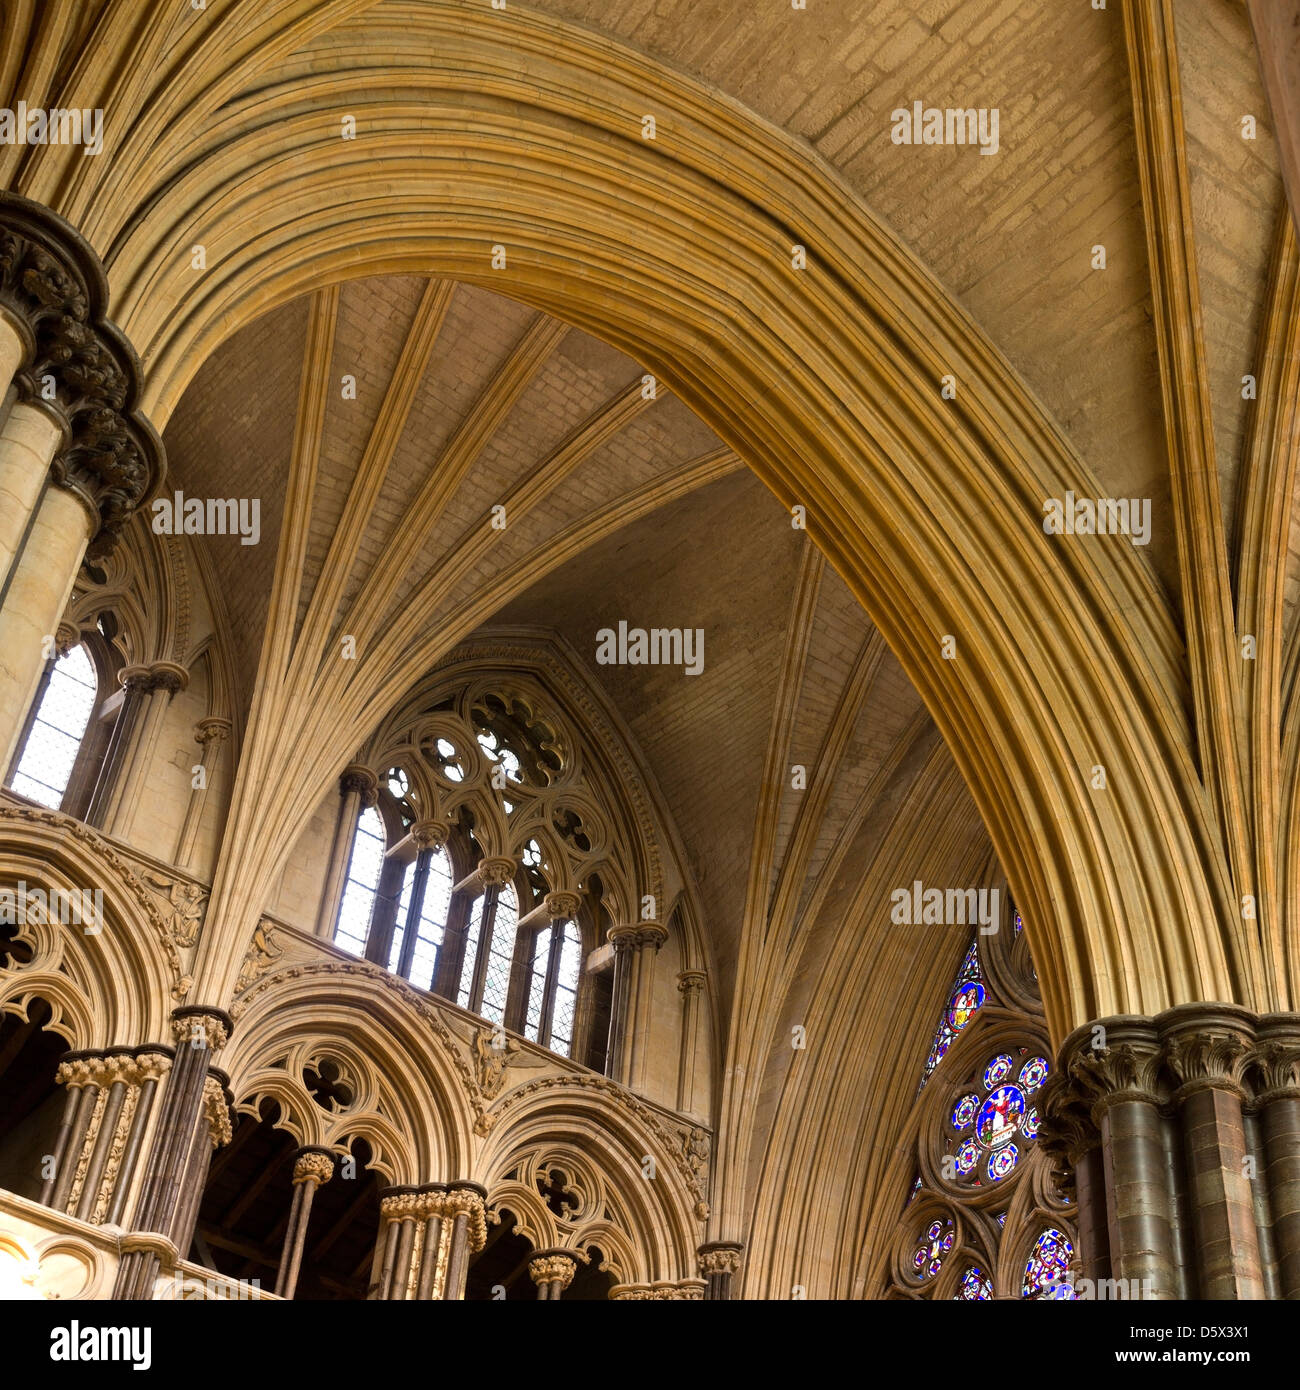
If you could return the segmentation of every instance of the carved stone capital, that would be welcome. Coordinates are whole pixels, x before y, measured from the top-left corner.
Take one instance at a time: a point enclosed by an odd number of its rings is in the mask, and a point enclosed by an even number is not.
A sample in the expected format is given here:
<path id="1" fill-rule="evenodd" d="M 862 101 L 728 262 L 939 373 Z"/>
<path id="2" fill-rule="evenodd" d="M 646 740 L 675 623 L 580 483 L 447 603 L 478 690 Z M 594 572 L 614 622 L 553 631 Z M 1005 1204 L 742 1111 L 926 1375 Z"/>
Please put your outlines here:
<path id="1" fill-rule="evenodd" d="M 88 553 L 94 558 L 110 549 L 122 526 L 154 490 L 165 472 L 163 448 L 153 425 L 137 410 L 141 373 L 136 355 L 120 331 L 105 318 L 109 294 L 101 264 L 87 242 L 68 224 L 40 204 L 10 193 L 0 193 L 0 309 L 24 342 L 24 359 L 14 379 L 19 399 L 55 418 L 64 436 L 51 470 L 55 483 L 77 492 L 98 522 Z"/>
<path id="2" fill-rule="evenodd" d="M 724 1274 L 734 1276 L 739 1270 L 743 1254 L 743 1246 L 735 1242 L 712 1242 L 701 1246 L 697 1250 L 701 1275 L 706 1278 L 712 1275 Z"/>
<path id="3" fill-rule="evenodd" d="M 203 745 L 222 742 L 230 736 L 232 729 L 232 722 L 228 719 L 220 717 L 208 717 L 198 722 L 195 727 L 194 740 Z"/>
<path id="4" fill-rule="evenodd" d="M 462 1213 L 468 1216 L 469 1249 L 475 1252 L 481 1250 L 486 1242 L 487 1230 L 485 1196 L 484 1190 L 476 1184 L 449 1184 L 443 1206 L 446 1217 L 453 1218 Z"/>
<path id="5" fill-rule="evenodd" d="M 82 641 L 82 635 L 80 630 L 75 624 L 65 621 L 60 621 L 56 627 L 55 636 L 55 645 L 57 653 L 60 657 L 64 656 Z"/>
<path id="6" fill-rule="evenodd" d="M 450 833 L 450 826 L 444 821 L 430 819 L 417 822 L 411 826 L 410 834 L 418 849 L 441 849 L 447 844 Z"/>
<path id="7" fill-rule="evenodd" d="M 649 918 L 634 923 L 616 924 L 608 929 L 607 938 L 615 946 L 616 954 L 621 947 L 652 948 L 656 953 L 667 939 L 668 935 L 667 928 Z"/>
<path id="8" fill-rule="evenodd" d="M 1204 1089 L 1227 1091 L 1245 1100 L 1245 1078 L 1255 1040 L 1253 1014 L 1233 1006 L 1192 1004 L 1168 1010 L 1158 1019 L 1165 1048 L 1165 1062 L 1180 1084 L 1175 1099 L 1179 1103 L 1189 1095 Z"/>
<path id="9" fill-rule="evenodd" d="M 552 1251 L 530 1260 L 528 1267 L 530 1277 L 536 1285 L 559 1283 L 561 1289 L 568 1288 L 577 1270 L 577 1258 L 571 1254 Z"/>
<path id="10" fill-rule="evenodd" d="M 574 920 L 579 910 L 582 898 L 577 893 L 562 891 L 547 893 L 544 900 L 545 910 L 552 922 Z"/>
<path id="11" fill-rule="evenodd" d="M 148 689 L 152 691 L 162 689 L 173 695 L 187 688 L 190 680 L 189 670 L 177 663 L 166 661 L 155 662 L 148 669 Z"/>
<path id="12" fill-rule="evenodd" d="M 349 764 L 340 775 L 339 784 L 341 796 L 354 792 L 360 795 L 364 807 L 373 806 L 377 799 L 379 784 L 377 773 L 361 764 Z"/>
<path id="13" fill-rule="evenodd" d="M 307 1146 L 300 1150 L 295 1159 L 292 1178 L 292 1186 L 309 1183 L 319 1186 L 329 1181 L 334 1174 L 335 1164 L 333 1155 L 327 1150 L 314 1146 Z"/>
<path id="14" fill-rule="evenodd" d="M 1300 1099 L 1300 1014 L 1274 1014 L 1261 1017 L 1256 1031 L 1257 1041 L 1249 1061 L 1249 1073 L 1254 1083 L 1255 1103 L 1262 1106 L 1281 1099 Z"/>
<path id="15" fill-rule="evenodd" d="M 1150 1019 L 1128 1015 L 1099 1020 L 1077 1030 L 1063 1043 L 1057 1068 L 1072 1099 L 1086 1106 L 1095 1125 L 1099 1126 L 1106 1110 L 1115 1104 L 1138 1102 L 1159 1105 L 1163 1099 L 1160 1081 L 1162 1050 L 1156 1027 Z M 1057 1100 L 1058 1111 L 1070 1102 Z"/>
<path id="16" fill-rule="evenodd" d="M 707 980 L 707 973 L 701 970 L 688 970 L 680 972 L 677 978 L 677 986 L 680 993 L 688 999 L 703 994 Z"/>
<path id="17" fill-rule="evenodd" d="M 479 881 L 484 887 L 504 885 L 512 880 L 517 870 L 518 865 L 514 859 L 502 856 L 489 856 L 479 861 L 476 870 L 476 875 Z"/>
<path id="18" fill-rule="evenodd" d="M 215 1053 L 225 1046 L 233 1029 L 233 1023 L 228 1014 L 223 1011 L 201 1006 L 188 1006 L 173 1011 L 171 1018 L 172 1031 L 178 1046 L 194 1046 L 197 1038 L 201 1036 L 208 1051 Z"/>

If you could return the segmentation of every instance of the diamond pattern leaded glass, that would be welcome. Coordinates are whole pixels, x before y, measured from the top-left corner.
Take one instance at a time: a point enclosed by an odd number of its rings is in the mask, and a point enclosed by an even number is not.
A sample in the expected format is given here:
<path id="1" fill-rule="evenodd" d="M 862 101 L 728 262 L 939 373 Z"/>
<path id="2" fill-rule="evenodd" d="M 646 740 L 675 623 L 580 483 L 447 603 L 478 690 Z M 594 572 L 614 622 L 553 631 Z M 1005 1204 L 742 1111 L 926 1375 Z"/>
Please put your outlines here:
<path id="1" fill-rule="evenodd" d="M 364 954 L 374 902 L 384 859 L 385 843 L 383 823 L 377 811 L 372 807 L 364 810 L 359 818 L 348 868 L 346 883 L 334 937 L 334 943 L 358 957 Z"/>
<path id="2" fill-rule="evenodd" d="M 95 705 L 97 683 L 93 665 L 84 648 L 78 645 L 59 659 L 51 674 L 12 781 L 13 790 L 51 809 L 59 809 L 71 775 L 77 754 Z"/>

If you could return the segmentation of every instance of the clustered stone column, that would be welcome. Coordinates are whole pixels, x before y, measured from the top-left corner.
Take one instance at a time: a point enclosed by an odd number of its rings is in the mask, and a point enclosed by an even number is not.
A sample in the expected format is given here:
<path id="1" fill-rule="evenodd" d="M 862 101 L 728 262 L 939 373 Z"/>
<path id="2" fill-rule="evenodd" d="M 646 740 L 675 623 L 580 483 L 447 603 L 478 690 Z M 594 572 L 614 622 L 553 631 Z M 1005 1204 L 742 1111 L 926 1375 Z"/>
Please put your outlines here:
<path id="1" fill-rule="evenodd" d="M 1188 1004 L 1151 1018 L 1125 1016 L 1105 1019 L 1076 1030 L 1062 1046 L 1057 1071 L 1045 1090 L 1043 1140 L 1049 1151 L 1073 1164 L 1079 1205 L 1080 1269 L 1085 1278 L 1121 1280 L 1135 1298 L 1224 1300 L 1300 1297 L 1300 1014 L 1258 1016 L 1231 1004 Z"/>
<path id="2" fill-rule="evenodd" d="M 432 1301 L 463 1299 L 470 1254 L 481 1250 L 486 1242 L 486 1190 L 476 1183 L 461 1182 L 389 1189 L 381 1198 L 381 1226 L 372 1273 L 370 1299 Z"/>
<path id="3" fill-rule="evenodd" d="M 168 1075 L 133 1223 L 138 1240 L 132 1250 L 125 1241 L 114 1293 L 116 1299 L 147 1299 L 163 1258 L 178 1259 L 180 1250 L 187 1248 L 213 1148 L 230 1141 L 229 1100 L 222 1075 L 211 1066 L 213 1055 L 227 1043 L 234 1024 L 223 1011 L 199 1006 L 189 1006 L 173 1010 L 174 1060 Z"/>
<path id="4" fill-rule="evenodd" d="M 345 768 L 339 779 L 340 803 L 316 928 L 316 935 L 327 939 L 332 937 L 343 895 L 355 828 L 362 808 L 375 805 L 378 793 L 378 778 L 372 770 L 359 764 L 353 764 Z"/>
<path id="5" fill-rule="evenodd" d="M 169 702 L 174 695 L 188 686 L 189 674 L 184 667 L 170 661 L 162 661 L 149 666 L 127 666 L 120 675 L 125 698 L 105 764 L 101 784 L 105 789 L 103 805 L 94 809 L 95 819 L 109 833 L 125 839 L 129 835 Z"/>
<path id="6" fill-rule="evenodd" d="M 694 1079 L 696 1060 L 699 1006 L 707 979 L 706 972 L 699 970 L 687 970 L 678 974 L 678 989 L 682 997 L 681 1039 L 678 1074 L 677 1112 L 689 1114 L 694 1108 Z"/>
<path id="7" fill-rule="evenodd" d="M 292 1199 L 275 1289 L 276 1296 L 291 1300 L 295 1291 L 308 1229 L 311 1209 L 317 1188 L 332 1178 L 336 1166 L 330 1150 L 318 1146 L 306 1146 L 299 1149 L 295 1157 L 292 1179 Z"/>
<path id="8" fill-rule="evenodd" d="M 66 1088 L 67 1098 L 50 1170 L 41 1194 L 42 1203 L 95 1224 L 117 1223 L 122 1215 L 159 1083 L 172 1066 L 172 1050 L 153 1046 L 113 1048 L 102 1054 L 83 1052 L 69 1054 L 59 1066 L 55 1080 Z"/>
<path id="9" fill-rule="evenodd" d="M 529 1276 L 537 1287 L 538 1300 L 558 1300 L 571 1283 L 576 1272 L 578 1259 L 574 1252 L 560 1249 L 549 1249 L 537 1253 L 528 1263 Z"/>
<path id="10" fill-rule="evenodd" d="M 86 553 L 102 554 L 163 477 L 163 450 L 154 428 L 137 409 L 140 367 L 130 346 L 105 316 L 109 296 L 102 268 L 92 249 L 67 223 L 42 206 L 13 194 L 0 193 L 0 399 L 12 385 L 15 395 L 0 425 L 0 652 L 0 766 L 8 767 L 49 653 L 49 646 Z"/>
<path id="11" fill-rule="evenodd" d="M 207 785 L 211 775 L 214 754 L 213 749 L 229 738 L 232 728 L 232 721 L 226 717 L 212 716 L 200 720 L 195 728 L 194 739 L 201 747 L 199 766 L 202 772 L 200 785 L 192 786 L 190 797 L 178 837 L 175 861 L 180 869 L 190 869 L 194 862 Z"/>
<path id="12" fill-rule="evenodd" d="M 636 1089 L 644 1086 L 645 1059 L 648 1048 L 652 1010 L 654 959 L 668 934 L 662 925 L 649 919 L 633 924 L 611 926 L 607 934 L 615 952 L 615 970 L 611 1013 L 610 1062 L 609 1075 L 623 1086 Z"/>
<path id="13" fill-rule="evenodd" d="M 732 1297 L 732 1282 L 740 1267 L 743 1250 L 743 1246 L 737 1242 L 718 1241 L 701 1245 L 698 1250 L 700 1273 L 705 1281 L 704 1300 L 709 1301 L 729 1301 Z"/>

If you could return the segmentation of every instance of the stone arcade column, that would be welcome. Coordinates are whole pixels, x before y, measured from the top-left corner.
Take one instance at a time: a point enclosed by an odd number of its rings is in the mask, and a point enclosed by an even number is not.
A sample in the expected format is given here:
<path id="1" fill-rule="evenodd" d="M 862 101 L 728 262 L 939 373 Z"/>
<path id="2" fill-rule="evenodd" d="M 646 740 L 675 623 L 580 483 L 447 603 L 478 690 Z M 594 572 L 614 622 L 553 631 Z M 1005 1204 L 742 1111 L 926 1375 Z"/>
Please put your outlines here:
<path id="1" fill-rule="evenodd" d="M 46 639 L 54 634 L 87 549 L 98 555 L 110 547 L 122 525 L 144 502 L 164 474 L 162 446 L 150 423 L 135 409 L 139 386 L 139 362 L 120 332 L 105 319 L 109 291 L 95 253 L 70 226 L 43 206 L 12 194 L 0 193 L 0 378 L 11 375 L 14 395 L 0 428 L 0 766 L 8 767 L 48 654 Z"/>
<path id="2" fill-rule="evenodd" d="M 705 1301 L 728 1301 L 732 1299 L 732 1282 L 740 1267 L 744 1246 L 735 1242 L 718 1241 L 701 1245 L 698 1249 L 700 1275 L 707 1281 L 704 1296 Z"/>
<path id="3" fill-rule="evenodd" d="M 233 1026 L 229 1016 L 219 1009 L 188 1005 L 172 1012 L 172 1028 L 175 1040 L 174 1060 L 166 1081 L 133 1224 L 132 1240 L 125 1240 L 113 1296 L 118 1299 L 147 1299 L 163 1259 L 177 1259 L 188 1242 L 212 1148 L 229 1140 L 230 1128 L 221 1075 L 212 1068 L 212 1057 L 227 1043 Z"/>
<path id="4" fill-rule="evenodd" d="M 102 1054 L 70 1053 L 60 1065 L 55 1078 L 67 1091 L 65 1110 L 41 1199 L 42 1203 L 95 1224 L 117 1223 L 124 1209 L 159 1084 L 172 1067 L 172 1049 L 148 1046 L 140 1048 L 113 1048 Z"/>
<path id="5" fill-rule="evenodd" d="M 293 1168 L 291 1208 L 274 1292 L 278 1296 L 291 1301 L 295 1291 L 308 1229 L 311 1208 L 317 1188 L 332 1178 L 335 1168 L 334 1158 L 330 1150 L 317 1146 L 305 1146 L 297 1151 Z"/>
<path id="6" fill-rule="evenodd" d="M 135 666 L 125 668 L 121 674 L 126 699 L 117 724 L 122 733 L 106 760 L 106 788 L 99 822 L 107 832 L 121 838 L 128 838 L 168 705 L 174 695 L 188 686 L 189 674 L 183 666 L 163 660 L 149 667 Z"/>
<path id="7" fill-rule="evenodd" d="M 1129 1296 L 1151 1299 L 1255 1299 L 1300 1296 L 1300 1014 L 1256 1016 L 1231 1004 L 1181 1004 L 1153 1019 L 1131 1016 L 1103 1019 L 1076 1030 L 1065 1042 L 1043 1098 L 1043 1142 L 1049 1151 L 1074 1163 L 1079 1207 L 1082 1276 L 1125 1281 Z"/>
<path id="8" fill-rule="evenodd" d="M 377 800 L 378 778 L 373 771 L 359 764 L 353 764 L 345 768 L 339 779 L 340 804 L 316 926 L 316 935 L 327 940 L 332 938 L 343 896 L 355 827 L 363 807 L 373 806 Z"/>
<path id="9" fill-rule="evenodd" d="M 485 1189 L 471 1182 L 387 1189 L 381 1200 L 381 1225 L 372 1272 L 370 1298 L 375 1300 L 430 1301 L 463 1299 L 470 1253 L 483 1249 L 486 1239 Z"/>
<path id="10" fill-rule="evenodd" d="M 198 834 L 214 757 L 213 749 L 229 738 L 233 723 L 227 718 L 213 716 L 200 720 L 195 728 L 194 739 L 202 748 L 199 763 L 203 773 L 203 785 L 193 787 L 179 834 L 175 859 L 177 866 L 184 870 L 190 869 L 194 862 Z"/>
<path id="11" fill-rule="evenodd" d="M 697 1045 L 699 1004 L 707 979 L 706 972 L 699 970 L 686 970 L 677 975 L 678 989 L 682 997 L 681 1042 L 680 1048 L 677 1095 L 677 1111 L 684 1114 L 692 1113 L 694 1105 L 694 1080 Z"/>
<path id="12" fill-rule="evenodd" d="M 649 919 L 633 924 L 615 925 L 606 933 L 615 950 L 615 974 L 611 1014 L 611 1054 L 614 1060 L 609 1074 L 622 1085 L 631 1089 L 643 1089 L 646 1055 L 648 1051 L 653 999 L 654 959 L 669 933 L 662 925 Z"/>
<path id="13" fill-rule="evenodd" d="M 538 1300 L 558 1300 L 571 1283 L 576 1273 L 578 1258 L 573 1252 L 560 1249 L 548 1249 L 540 1252 L 529 1261 L 528 1268 L 529 1275 L 537 1288 Z"/>
<path id="14" fill-rule="evenodd" d="M 677 1282 L 665 1281 L 648 1284 L 626 1284 L 616 1285 L 609 1290 L 609 1301 L 702 1301 L 706 1298 L 707 1282 L 704 1278 L 688 1278 Z"/>

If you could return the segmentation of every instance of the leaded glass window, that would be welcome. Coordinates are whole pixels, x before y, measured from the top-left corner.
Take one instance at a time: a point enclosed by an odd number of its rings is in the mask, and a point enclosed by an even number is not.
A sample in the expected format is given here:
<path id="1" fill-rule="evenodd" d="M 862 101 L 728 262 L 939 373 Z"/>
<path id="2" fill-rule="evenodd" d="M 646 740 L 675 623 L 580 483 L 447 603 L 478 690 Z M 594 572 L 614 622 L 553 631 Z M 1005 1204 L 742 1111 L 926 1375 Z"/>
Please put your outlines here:
<path id="1" fill-rule="evenodd" d="M 371 807 L 364 810 L 359 817 L 351 851 L 343 895 L 334 936 L 335 944 L 357 956 L 364 955 L 372 915 L 382 870 L 386 845 L 383 821 L 375 808 Z"/>
<path id="2" fill-rule="evenodd" d="M 84 647 L 76 646 L 58 659 L 51 672 L 11 783 L 12 790 L 51 809 L 60 809 L 79 750 L 96 703 L 97 683 L 95 669 Z"/>

